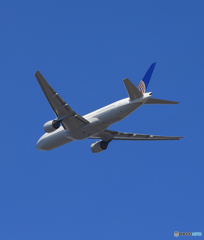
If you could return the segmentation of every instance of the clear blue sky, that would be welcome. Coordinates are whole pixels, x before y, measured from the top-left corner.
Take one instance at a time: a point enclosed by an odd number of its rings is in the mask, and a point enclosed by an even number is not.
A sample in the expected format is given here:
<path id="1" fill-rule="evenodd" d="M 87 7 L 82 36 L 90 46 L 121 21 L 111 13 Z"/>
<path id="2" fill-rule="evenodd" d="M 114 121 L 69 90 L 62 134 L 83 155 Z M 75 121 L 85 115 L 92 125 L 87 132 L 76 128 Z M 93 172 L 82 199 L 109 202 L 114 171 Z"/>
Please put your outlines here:
<path id="1" fill-rule="evenodd" d="M 39 240 L 49 239 L 96 240 L 174 239 L 173 231 L 199 231 L 204 233 L 204 198 L 203 187 L 204 181 L 203 132 L 204 103 L 203 99 L 204 77 L 204 30 L 203 0 L 169 1 L 156 0 L 130 1 L 111 0 L 107 1 L 23 1 L 2 1 L 0 11 L 0 24 L 1 41 L 0 50 L 1 92 L 0 97 L 1 103 L 0 200 L 0 240 Z M 132 141 L 112 141 L 107 150 L 99 154 L 93 154 L 90 150 L 91 140 L 77 141 L 49 152 L 40 152 L 35 149 L 36 142 L 43 133 L 43 124 L 55 117 L 34 76 L 35 71 L 39 70 L 50 84 L 77 113 L 83 115 L 127 96 L 122 80 L 127 77 L 137 85 L 150 65 L 157 62 L 148 90 L 153 92 L 153 97 L 163 99 L 179 101 L 179 106 L 143 106 L 123 121 L 114 125 L 110 129 L 118 131 L 187 137 L 179 141 L 136 142 Z"/>

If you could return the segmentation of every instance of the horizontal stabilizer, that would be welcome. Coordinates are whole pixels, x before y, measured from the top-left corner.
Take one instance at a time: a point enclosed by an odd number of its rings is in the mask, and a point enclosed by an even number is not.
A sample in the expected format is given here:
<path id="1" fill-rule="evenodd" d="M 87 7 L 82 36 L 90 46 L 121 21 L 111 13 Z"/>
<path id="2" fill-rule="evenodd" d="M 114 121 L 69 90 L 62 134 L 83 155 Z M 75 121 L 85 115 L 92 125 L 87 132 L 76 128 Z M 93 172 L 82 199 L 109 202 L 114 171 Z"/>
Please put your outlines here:
<path id="1" fill-rule="evenodd" d="M 123 81 L 126 88 L 128 94 L 131 101 L 136 99 L 142 97 L 143 95 L 133 83 L 127 78 L 126 77 Z"/>
<path id="2" fill-rule="evenodd" d="M 164 100 L 152 98 L 150 98 L 143 104 L 178 104 L 179 102 Z"/>

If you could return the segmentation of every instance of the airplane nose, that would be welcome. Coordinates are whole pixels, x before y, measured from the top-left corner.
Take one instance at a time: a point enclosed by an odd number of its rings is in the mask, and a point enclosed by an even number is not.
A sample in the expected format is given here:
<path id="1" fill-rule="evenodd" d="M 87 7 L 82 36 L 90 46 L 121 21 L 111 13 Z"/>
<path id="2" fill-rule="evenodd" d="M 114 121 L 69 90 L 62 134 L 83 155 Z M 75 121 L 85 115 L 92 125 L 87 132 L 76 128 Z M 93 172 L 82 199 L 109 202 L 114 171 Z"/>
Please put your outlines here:
<path id="1" fill-rule="evenodd" d="M 45 147 L 42 141 L 40 140 L 39 140 L 36 145 L 36 149 L 42 151 L 46 151 Z"/>

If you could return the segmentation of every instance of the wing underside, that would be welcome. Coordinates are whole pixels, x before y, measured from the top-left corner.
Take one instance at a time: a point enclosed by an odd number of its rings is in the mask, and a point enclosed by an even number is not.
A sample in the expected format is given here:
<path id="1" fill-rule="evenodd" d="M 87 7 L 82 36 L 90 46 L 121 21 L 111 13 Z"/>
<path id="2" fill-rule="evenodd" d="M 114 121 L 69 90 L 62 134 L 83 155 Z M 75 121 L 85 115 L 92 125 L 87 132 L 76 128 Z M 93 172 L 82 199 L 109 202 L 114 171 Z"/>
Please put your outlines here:
<path id="1" fill-rule="evenodd" d="M 106 130 L 104 131 L 99 133 L 89 138 L 92 139 L 104 139 L 105 141 L 114 140 L 178 140 L 184 137 L 163 136 L 155 135 L 140 134 L 128 133 L 124 133 L 110 130 Z"/>
<path id="2" fill-rule="evenodd" d="M 35 72 L 35 76 L 48 101 L 57 117 L 57 118 L 62 124 L 64 128 L 70 131 L 77 129 L 83 126 L 84 125 L 89 123 L 86 119 L 81 116 L 74 111 L 72 109 L 46 81 L 39 71 Z"/>

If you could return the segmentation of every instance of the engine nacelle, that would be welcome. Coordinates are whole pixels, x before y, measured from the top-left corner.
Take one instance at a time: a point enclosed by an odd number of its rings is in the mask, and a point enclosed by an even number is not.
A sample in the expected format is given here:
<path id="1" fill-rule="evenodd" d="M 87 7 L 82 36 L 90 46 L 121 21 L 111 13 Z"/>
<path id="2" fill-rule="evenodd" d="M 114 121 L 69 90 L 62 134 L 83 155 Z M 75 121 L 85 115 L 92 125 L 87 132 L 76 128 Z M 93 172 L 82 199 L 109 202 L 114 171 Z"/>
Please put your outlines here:
<path id="1" fill-rule="evenodd" d="M 50 133 L 54 131 L 59 128 L 60 124 L 60 122 L 55 120 L 51 120 L 47 122 L 46 122 L 43 127 L 45 132 L 48 133 Z"/>
<path id="2" fill-rule="evenodd" d="M 103 151 L 107 149 L 109 142 L 106 142 L 102 140 L 101 140 L 99 141 L 98 141 L 92 144 L 91 147 L 90 146 L 92 152 L 94 153 L 98 153 Z"/>

